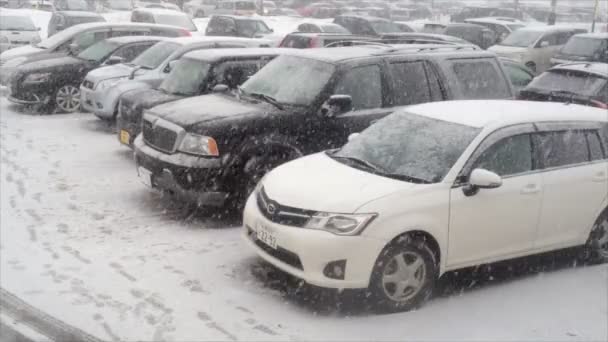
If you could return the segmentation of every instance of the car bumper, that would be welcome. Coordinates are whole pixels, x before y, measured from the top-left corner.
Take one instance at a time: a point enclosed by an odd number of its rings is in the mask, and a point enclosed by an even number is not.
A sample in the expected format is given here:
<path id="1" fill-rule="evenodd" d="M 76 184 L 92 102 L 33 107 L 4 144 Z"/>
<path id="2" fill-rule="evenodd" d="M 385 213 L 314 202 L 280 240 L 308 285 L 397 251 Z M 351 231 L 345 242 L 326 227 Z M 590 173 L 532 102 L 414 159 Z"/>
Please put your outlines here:
<path id="1" fill-rule="evenodd" d="M 116 123 L 118 135 L 118 139 L 120 143 L 133 148 L 134 141 L 137 136 L 141 131 L 140 124 L 142 123 L 138 122 L 132 122 L 127 120 L 123 118 L 123 116 L 119 114 L 117 117 L 117 121 Z"/>
<path id="2" fill-rule="evenodd" d="M 109 96 L 107 91 L 97 91 L 81 86 L 80 85 L 81 98 L 81 102 L 82 108 L 86 111 L 93 113 L 100 118 L 105 119 L 113 119 L 116 113 L 115 109 L 118 99 L 117 97 Z"/>
<path id="3" fill-rule="evenodd" d="M 262 215 L 258 208 L 257 202 L 253 194 L 249 199 L 244 211 L 243 224 L 243 237 L 250 247 L 254 249 L 258 255 L 276 267 L 312 285 L 321 287 L 341 289 L 348 288 L 368 288 L 375 261 L 387 242 L 364 236 L 339 236 L 325 231 L 286 226 L 272 222 Z M 271 231 L 276 239 L 277 249 L 273 248 L 257 239 L 256 230 L 261 226 Z M 326 269 L 330 269 L 341 262 L 344 262 L 343 279 L 337 279 L 335 275 L 331 277 L 326 274 Z"/>
<path id="4" fill-rule="evenodd" d="M 138 175 L 144 184 L 154 189 L 171 193 L 182 200 L 202 206 L 219 207 L 223 206 L 228 196 L 227 192 L 221 191 L 216 181 L 216 177 L 220 168 L 220 160 L 192 156 L 181 153 L 167 154 L 156 150 L 144 143 L 140 134 L 135 139 L 133 144 Z"/>

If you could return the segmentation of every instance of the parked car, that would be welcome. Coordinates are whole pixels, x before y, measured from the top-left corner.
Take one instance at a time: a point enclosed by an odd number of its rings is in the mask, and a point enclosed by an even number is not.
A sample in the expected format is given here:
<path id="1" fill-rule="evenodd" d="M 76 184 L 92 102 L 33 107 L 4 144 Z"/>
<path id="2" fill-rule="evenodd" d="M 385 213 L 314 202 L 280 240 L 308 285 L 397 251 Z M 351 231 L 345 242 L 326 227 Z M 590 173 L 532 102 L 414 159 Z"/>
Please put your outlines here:
<path id="1" fill-rule="evenodd" d="M 288 34 L 279 45 L 279 47 L 284 47 L 301 49 L 310 48 L 328 47 L 345 46 L 349 46 L 356 42 L 379 42 L 379 39 L 367 36 L 358 36 L 350 34 L 319 33 L 307 33 L 296 32 Z"/>
<path id="2" fill-rule="evenodd" d="M 106 0 L 101 3 L 102 8 L 106 10 L 127 11 L 131 11 L 133 8 L 133 4 L 131 1 L 117 0 Z"/>
<path id="3" fill-rule="evenodd" d="M 271 9 L 267 12 L 269 16 L 284 16 L 297 17 L 301 17 L 301 15 L 296 11 L 290 8 L 289 8 L 279 7 L 281 8 Z"/>
<path id="4" fill-rule="evenodd" d="M 121 95 L 128 91 L 136 89 L 146 89 L 158 87 L 171 70 L 172 62 L 179 59 L 185 54 L 194 50 L 218 48 L 236 48 L 269 46 L 269 42 L 265 40 L 228 37 L 183 37 L 164 40 L 159 42 L 128 64 L 121 64 L 103 67 L 93 70 L 86 75 L 80 87 L 84 99 L 81 104 L 83 109 L 93 113 L 101 119 L 114 120 L 118 112 L 118 106 Z"/>
<path id="5" fill-rule="evenodd" d="M 56 11 L 93 11 L 96 9 L 84 0 L 55 0 L 52 2 Z"/>
<path id="6" fill-rule="evenodd" d="M 525 27 L 526 23 L 513 18 L 491 17 L 485 18 L 478 18 L 466 19 L 465 23 L 475 24 L 478 25 L 483 26 L 493 31 L 496 38 L 496 43 L 498 43 L 506 38 L 510 34 L 514 31 L 521 28 Z"/>
<path id="7" fill-rule="evenodd" d="M 47 32 L 49 37 L 65 29 L 73 26 L 78 24 L 96 22 L 106 22 L 105 18 L 98 14 L 93 12 L 79 11 L 55 11 L 52 15 L 49 21 L 48 26 Z"/>
<path id="8" fill-rule="evenodd" d="M 136 160 L 141 180 L 155 188 L 173 193 L 178 197 L 202 206 L 230 206 L 241 209 L 246 198 L 262 175 L 275 166 L 299 156 L 344 145 L 350 133 L 362 131 L 373 122 L 393 112 L 395 106 L 450 99 L 513 98 L 513 90 L 496 55 L 465 46 L 443 47 L 435 50 L 413 45 L 404 47 L 349 47 L 296 50 L 277 57 L 242 85 L 238 97 L 215 94 L 181 100 L 158 106 L 144 112 L 142 134 L 134 141 Z"/>
<path id="9" fill-rule="evenodd" d="M 250 17 L 227 15 L 214 15 L 210 19 L 206 29 L 205 35 L 210 36 L 227 36 L 253 38 L 263 38 L 273 33 L 273 30 L 268 27 L 263 20 Z"/>
<path id="10" fill-rule="evenodd" d="M 451 23 L 444 28 L 443 34 L 453 36 L 465 40 L 482 48 L 486 49 L 495 44 L 497 40 L 494 31 L 480 25 L 464 23 Z"/>
<path id="11" fill-rule="evenodd" d="M 0 14 L 0 53 L 7 50 L 20 46 L 38 44 L 41 40 L 39 32 L 41 30 L 35 26 L 31 18 L 22 14 L 20 14 L 2 11 Z"/>
<path id="12" fill-rule="evenodd" d="M 14 103 L 32 106 L 38 106 L 48 113 L 52 113 L 56 109 L 62 112 L 74 112 L 80 109 L 81 100 L 79 86 L 87 73 L 91 70 L 103 65 L 108 65 L 129 62 L 162 38 L 153 36 L 126 36 L 107 39 L 95 44 L 74 56 L 64 56 L 23 64 L 17 67 L 10 78 L 8 87 L 9 91 L 8 100 Z"/>
<path id="13" fill-rule="evenodd" d="M 383 34 L 379 37 L 379 41 L 388 44 L 449 44 L 474 45 L 474 44 L 460 38 L 453 36 L 442 34 L 436 34 L 412 32 L 408 32 L 404 33 Z"/>
<path id="14" fill-rule="evenodd" d="M 517 61 L 507 58 L 501 57 L 499 58 L 512 85 L 517 96 L 520 91 L 530 83 L 535 77 L 534 72 L 521 63 Z"/>
<path id="15" fill-rule="evenodd" d="M 225 15 L 244 16 L 248 16 L 256 14 L 257 9 L 254 1 L 248 0 L 223 0 L 217 2 L 216 8 L 209 12 L 208 15 Z"/>
<path id="16" fill-rule="evenodd" d="M 285 49 L 257 48 L 250 49 L 213 49 L 193 51 L 186 54 L 177 61 L 173 69 L 157 89 L 143 89 L 130 91 L 121 96 L 117 126 L 119 142 L 131 147 L 134 139 L 141 131 L 143 111 L 158 105 L 189 97 L 206 94 L 212 91 L 225 92 L 234 90 Z"/>
<path id="17" fill-rule="evenodd" d="M 184 3 L 183 8 L 184 12 L 188 13 L 191 17 L 195 18 L 199 18 L 206 17 L 216 9 L 218 2 L 217 0 L 192 0 Z"/>
<path id="18" fill-rule="evenodd" d="M 131 22 L 152 23 L 170 25 L 182 28 L 191 32 L 196 32 L 198 29 L 186 13 L 173 10 L 154 8 L 137 8 L 132 11 L 131 18 Z"/>
<path id="19" fill-rule="evenodd" d="M 520 93 L 519 98 L 525 100 L 562 102 L 582 104 L 601 108 L 608 109 L 608 64 L 602 63 L 579 62 L 577 63 L 561 64 L 550 69 L 538 76 L 525 88 Z"/>
<path id="20" fill-rule="evenodd" d="M 552 66 L 565 63 L 586 61 L 593 62 L 599 62 L 608 63 L 608 33 L 587 33 L 573 35 L 568 41 L 554 56 L 550 61 Z"/>
<path id="21" fill-rule="evenodd" d="M 326 33 L 347 34 L 351 34 L 348 30 L 341 26 L 336 24 L 330 23 L 312 23 L 307 22 L 300 24 L 297 28 L 297 32 L 310 33 Z"/>
<path id="22" fill-rule="evenodd" d="M 501 56 L 517 60 L 521 62 L 536 73 L 540 73 L 547 69 L 550 65 L 550 60 L 553 56 L 574 34 L 587 32 L 583 29 L 554 26 L 529 26 L 515 31 L 498 44 L 491 47 L 488 50 L 496 53 Z"/>
<path id="23" fill-rule="evenodd" d="M 345 28 L 353 34 L 357 35 L 372 36 L 376 37 L 382 34 L 400 32 L 399 28 L 389 20 L 382 18 L 362 16 L 352 15 L 340 15 L 335 18 L 333 22 Z"/>
<path id="24" fill-rule="evenodd" d="M 161 3 L 148 4 L 142 7 L 145 8 L 151 8 L 164 9 L 176 11 L 180 11 L 181 13 L 181 10 L 177 5 L 172 3 L 163 2 Z"/>
<path id="25" fill-rule="evenodd" d="M 153 24 L 131 23 L 101 23 L 95 23 L 79 24 L 71 27 L 35 45 L 16 48 L 3 52 L 0 56 L 0 84 L 6 85 L 5 81 L 10 75 L 10 70 L 23 63 L 55 57 L 57 53 L 61 53 L 65 54 L 71 51 L 81 51 L 89 47 L 95 43 L 108 38 L 129 35 L 146 35 L 176 37 L 190 35 L 188 31 L 172 26 Z"/>
<path id="26" fill-rule="evenodd" d="M 458 13 L 451 16 L 451 22 L 465 22 L 466 19 L 478 18 L 487 17 L 509 17 L 518 19 L 523 20 L 526 15 L 521 11 L 510 8 L 506 8 L 486 6 L 466 6 Z"/>
<path id="27" fill-rule="evenodd" d="M 608 203 L 606 199 L 607 177 L 608 118 L 605 111 L 582 106 L 516 101 L 452 101 L 411 106 L 377 122 L 340 148 L 301 158 L 274 169 L 259 184 L 247 203 L 243 216 L 243 238 L 260 257 L 282 270 L 310 284 L 325 288 L 346 289 L 364 289 L 369 303 L 382 313 L 417 309 L 429 298 L 438 280 L 445 272 L 568 247 L 584 246 L 581 259 L 596 262 L 608 262 Z"/>

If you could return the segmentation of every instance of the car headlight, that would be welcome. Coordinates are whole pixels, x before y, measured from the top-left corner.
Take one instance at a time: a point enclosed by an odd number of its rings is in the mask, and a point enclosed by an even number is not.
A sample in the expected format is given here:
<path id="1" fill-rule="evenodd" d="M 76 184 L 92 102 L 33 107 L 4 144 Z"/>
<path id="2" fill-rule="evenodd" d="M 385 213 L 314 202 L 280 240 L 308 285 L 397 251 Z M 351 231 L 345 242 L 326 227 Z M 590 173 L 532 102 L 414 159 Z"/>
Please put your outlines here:
<path id="1" fill-rule="evenodd" d="M 24 83 L 28 83 L 32 84 L 43 83 L 48 81 L 51 75 L 51 73 L 35 73 L 27 75 L 23 82 Z"/>
<path id="2" fill-rule="evenodd" d="M 95 88 L 95 90 L 104 90 L 114 86 L 123 80 L 125 79 L 123 78 L 115 78 L 113 79 L 104 80 L 100 82 L 99 82 Z"/>
<path id="3" fill-rule="evenodd" d="M 343 214 L 321 213 L 316 213 L 309 221 L 304 228 L 324 230 L 339 235 L 358 235 L 371 221 L 377 217 L 377 214 Z"/>
<path id="4" fill-rule="evenodd" d="M 3 67 L 16 67 L 24 63 L 29 58 L 25 57 L 18 57 L 10 59 L 3 63 Z"/>
<path id="5" fill-rule="evenodd" d="M 219 152 L 217 144 L 215 140 L 211 137 L 204 136 L 188 133 L 184 137 L 178 149 L 179 151 L 187 153 L 205 156 L 219 156 Z"/>

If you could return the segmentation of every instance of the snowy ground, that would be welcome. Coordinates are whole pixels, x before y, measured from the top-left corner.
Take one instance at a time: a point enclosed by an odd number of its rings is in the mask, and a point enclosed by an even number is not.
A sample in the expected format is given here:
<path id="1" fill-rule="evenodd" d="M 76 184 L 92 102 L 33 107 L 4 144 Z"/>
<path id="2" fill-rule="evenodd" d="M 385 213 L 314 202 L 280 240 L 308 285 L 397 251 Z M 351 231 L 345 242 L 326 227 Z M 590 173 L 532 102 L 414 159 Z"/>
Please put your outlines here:
<path id="1" fill-rule="evenodd" d="M 207 219 L 200 216 L 185 218 L 182 211 L 149 191 L 137 179 L 130 151 L 119 145 L 111 127 L 89 114 L 40 116 L 17 112 L 4 98 L 0 98 L 0 267 L 0 286 L 41 310 L 104 340 L 152 340 L 156 341 L 237 340 L 544 340 L 604 341 L 608 339 L 608 265 L 572 268 L 568 263 L 515 278 L 487 281 L 482 277 L 463 278 L 453 274 L 447 288 L 452 288 L 416 312 L 382 315 L 368 313 L 354 306 L 346 310 L 336 310 L 340 303 L 334 296 L 304 288 L 297 292 L 287 290 L 279 273 L 262 264 L 240 239 L 240 230 L 234 222 Z"/>

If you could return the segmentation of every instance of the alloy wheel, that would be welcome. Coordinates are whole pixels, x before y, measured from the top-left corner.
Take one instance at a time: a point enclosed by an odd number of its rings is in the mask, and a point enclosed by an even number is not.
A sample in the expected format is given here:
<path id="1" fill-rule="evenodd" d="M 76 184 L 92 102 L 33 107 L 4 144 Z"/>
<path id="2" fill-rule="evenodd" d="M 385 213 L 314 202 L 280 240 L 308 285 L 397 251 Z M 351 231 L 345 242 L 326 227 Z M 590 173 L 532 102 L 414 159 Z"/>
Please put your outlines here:
<path id="1" fill-rule="evenodd" d="M 55 100 L 57 106 L 61 111 L 71 113 L 77 111 L 80 107 L 80 90 L 76 87 L 72 85 L 65 85 L 60 88 L 57 92 Z"/>
<path id="2" fill-rule="evenodd" d="M 382 287 L 387 297 L 394 301 L 402 302 L 407 301 L 417 295 L 419 291 L 423 288 L 426 277 L 427 270 L 423 258 L 417 253 L 408 251 L 395 255 L 387 264 L 382 274 Z"/>

